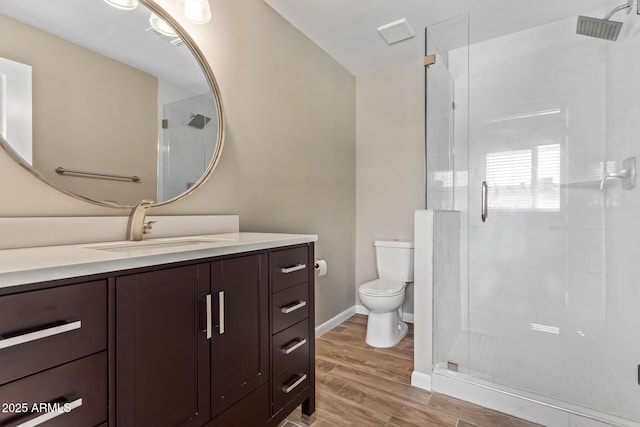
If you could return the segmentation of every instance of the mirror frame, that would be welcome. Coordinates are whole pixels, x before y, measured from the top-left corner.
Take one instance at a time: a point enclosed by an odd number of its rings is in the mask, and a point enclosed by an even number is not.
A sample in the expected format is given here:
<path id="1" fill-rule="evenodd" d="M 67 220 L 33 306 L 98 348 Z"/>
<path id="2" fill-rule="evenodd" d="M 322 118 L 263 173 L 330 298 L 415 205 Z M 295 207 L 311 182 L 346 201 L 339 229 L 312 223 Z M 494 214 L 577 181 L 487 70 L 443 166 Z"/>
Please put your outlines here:
<path id="1" fill-rule="evenodd" d="M 218 129 L 216 149 L 210 162 L 203 174 L 189 189 L 177 196 L 162 202 L 155 202 L 150 206 L 157 207 L 176 202 L 186 197 L 205 183 L 219 162 L 224 145 L 225 135 L 225 114 L 220 94 L 220 90 L 212 70 L 203 53 L 185 29 L 164 9 L 152 0 L 139 0 L 144 6 L 164 20 L 175 29 L 179 36 L 195 58 L 205 76 L 216 103 Z M 37 171 L 16 153 L 9 143 L 0 134 L 0 145 L 12 158 L 33 175 L 55 189 L 80 200 L 105 207 L 118 208 L 133 208 L 135 205 L 121 205 L 98 200 L 72 192 L 55 183 L 44 176 Z"/>

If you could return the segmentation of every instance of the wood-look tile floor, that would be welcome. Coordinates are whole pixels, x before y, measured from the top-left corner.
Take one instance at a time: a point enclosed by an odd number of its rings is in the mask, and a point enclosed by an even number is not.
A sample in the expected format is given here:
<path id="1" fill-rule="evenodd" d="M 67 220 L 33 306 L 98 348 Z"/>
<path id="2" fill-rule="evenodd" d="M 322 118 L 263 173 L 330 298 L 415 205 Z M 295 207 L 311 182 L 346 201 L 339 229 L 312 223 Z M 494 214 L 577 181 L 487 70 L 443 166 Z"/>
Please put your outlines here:
<path id="1" fill-rule="evenodd" d="M 409 385 L 413 366 L 413 330 L 411 325 L 407 336 L 395 347 L 388 349 L 379 349 L 368 346 L 365 342 L 367 316 L 356 315 L 316 340 L 316 412 L 312 420 L 312 427 L 376 426 L 393 427 L 422 427 L 435 426 L 480 427 L 531 427 L 537 425 L 466 402 L 442 395 L 425 391 Z M 301 412 L 298 407 L 280 427 L 309 426 L 301 418 Z"/>

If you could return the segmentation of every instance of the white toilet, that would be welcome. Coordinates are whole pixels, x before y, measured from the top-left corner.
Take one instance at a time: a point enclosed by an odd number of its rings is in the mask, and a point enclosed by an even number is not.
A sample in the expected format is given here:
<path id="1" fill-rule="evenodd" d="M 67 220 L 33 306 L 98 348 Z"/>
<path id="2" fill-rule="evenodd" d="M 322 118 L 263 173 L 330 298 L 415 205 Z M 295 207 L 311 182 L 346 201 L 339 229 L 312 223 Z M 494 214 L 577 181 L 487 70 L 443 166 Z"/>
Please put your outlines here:
<path id="1" fill-rule="evenodd" d="M 399 310 L 404 301 L 406 284 L 413 282 L 414 273 L 413 242 L 395 241 L 375 241 L 376 261 L 379 278 L 375 280 L 361 284 L 358 290 L 360 301 L 369 311 L 366 338 L 367 344 L 374 347 L 382 348 L 393 347 L 407 334 L 408 326 L 400 319 Z"/>

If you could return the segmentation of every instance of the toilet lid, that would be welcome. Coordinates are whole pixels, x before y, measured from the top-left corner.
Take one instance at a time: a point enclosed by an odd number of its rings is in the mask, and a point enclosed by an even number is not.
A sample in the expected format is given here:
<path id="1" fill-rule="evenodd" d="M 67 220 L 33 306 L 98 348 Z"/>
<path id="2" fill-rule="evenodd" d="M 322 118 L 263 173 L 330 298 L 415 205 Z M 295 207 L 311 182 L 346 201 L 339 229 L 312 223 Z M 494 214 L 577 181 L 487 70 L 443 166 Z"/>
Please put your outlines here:
<path id="1" fill-rule="evenodd" d="M 379 279 L 373 281 L 367 282 L 361 285 L 359 289 L 362 293 L 377 296 L 386 296 L 395 295 L 404 291 L 404 285 L 402 282 L 398 281 Z"/>

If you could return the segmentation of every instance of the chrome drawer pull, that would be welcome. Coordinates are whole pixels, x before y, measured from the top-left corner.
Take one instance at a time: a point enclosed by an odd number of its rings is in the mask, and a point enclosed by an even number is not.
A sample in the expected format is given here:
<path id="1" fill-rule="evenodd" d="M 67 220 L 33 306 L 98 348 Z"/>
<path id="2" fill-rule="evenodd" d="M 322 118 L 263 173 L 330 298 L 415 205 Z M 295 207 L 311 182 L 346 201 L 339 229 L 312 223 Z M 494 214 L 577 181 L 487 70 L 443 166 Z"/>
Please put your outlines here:
<path id="1" fill-rule="evenodd" d="M 283 384 L 282 389 L 285 393 L 289 393 L 306 380 L 307 376 L 306 374 L 302 374 L 294 383 L 288 386 Z"/>
<path id="2" fill-rule="evenodd" d="M 60 409 L 51 411 L 43 414 L 37 417 L 23 423 L 16 425 L 16 427 L 34 427 L 59 416 L 64 415 L 82 406 L 82 398 L 78 398 L 78 399 L 65 403 L 66 406 L 61 407 Z M 65 408 L 64 410 L 61 408 Z"/>
<path id="3" fill-rule="evenodd" d="M 212 296 L 213 295 L 209 294 L 206 297 L 206 338 L 211 340 L 212 336 Z"/>
<path id="4" fill-rule="evenodd" d="M 35 331 L 13 337 L 0 339 L 0 349 L 3 349 L 22 344 L 48 337 L 67 332 L 81 328 L 81 320 L 70 322 L 64 324 Z"/>
<path id="5" fill-rule="evenodd" d="M 283 353 L 288 355 L 305 344 L 306 344 L 307 340 L 303 338 L 304 339 L 300 339 L 295 343 L 289 347 L 285 348 L 280 348 Z"/>
<path id="6" fill-rule="evenodd" d="M 225 306 L 224 291 L 220 291 L 219 294 L 219 334 L 221 335 L 225 333 Z"/>
<path id="7" fill-rule="evenodd" d="M 280 271 L 284 274 L 286 274 L 302 270 L 306 268 L 306 264 L 297 264 L 297 265 L 289 267 L 283 267 Z"/>
<path id="8" fill-rule="evenodd" d="M 281 312 L 285 314 L 288 314 L 299 309 L 307 305 L 306 301 L 302 300 L 291 305 L 287 306 L 281 308 Z"/>

